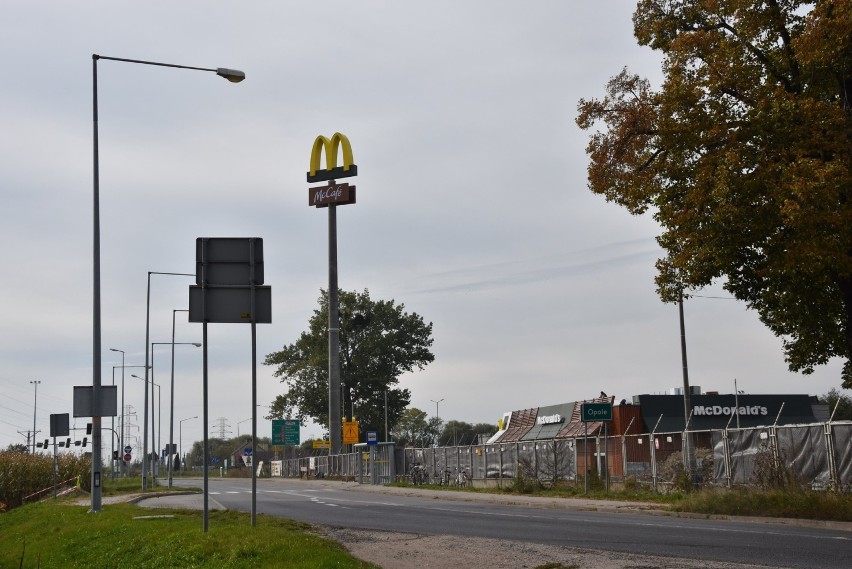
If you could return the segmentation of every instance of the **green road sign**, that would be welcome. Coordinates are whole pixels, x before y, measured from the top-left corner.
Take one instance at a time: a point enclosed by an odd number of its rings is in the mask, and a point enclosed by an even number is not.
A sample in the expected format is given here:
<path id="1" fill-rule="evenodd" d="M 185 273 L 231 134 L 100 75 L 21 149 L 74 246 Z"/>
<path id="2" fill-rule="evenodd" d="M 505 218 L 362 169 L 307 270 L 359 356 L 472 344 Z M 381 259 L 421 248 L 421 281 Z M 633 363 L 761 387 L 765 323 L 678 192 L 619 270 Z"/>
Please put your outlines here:
<path id="1" fill-rule="evenodd" d="M 272 422 L 272 445 L 294 445 L 296 446 L 300 444 L 300 424 L 298 419 L 274 419 Z"/>
<path id="2" fill-rule="evenodd" d="M 581 406 L 581 420 L 585 422 L 594 421 L 612 421 L 612 403 L 583 403 Z"/>

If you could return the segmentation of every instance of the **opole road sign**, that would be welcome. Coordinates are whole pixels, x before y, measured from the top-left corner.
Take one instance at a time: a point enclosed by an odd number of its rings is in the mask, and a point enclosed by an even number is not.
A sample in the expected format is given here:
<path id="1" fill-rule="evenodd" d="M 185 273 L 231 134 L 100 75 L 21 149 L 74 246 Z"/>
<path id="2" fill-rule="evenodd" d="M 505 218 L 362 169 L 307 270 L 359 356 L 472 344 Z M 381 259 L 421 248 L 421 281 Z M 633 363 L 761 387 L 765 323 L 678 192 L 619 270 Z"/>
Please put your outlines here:
<path id="1" fill-rule="evenodd" d="M 586 422 L 593 421 L 612 421 L 612 403 L 583 403 L 581 406 L 581 420 Z"/>

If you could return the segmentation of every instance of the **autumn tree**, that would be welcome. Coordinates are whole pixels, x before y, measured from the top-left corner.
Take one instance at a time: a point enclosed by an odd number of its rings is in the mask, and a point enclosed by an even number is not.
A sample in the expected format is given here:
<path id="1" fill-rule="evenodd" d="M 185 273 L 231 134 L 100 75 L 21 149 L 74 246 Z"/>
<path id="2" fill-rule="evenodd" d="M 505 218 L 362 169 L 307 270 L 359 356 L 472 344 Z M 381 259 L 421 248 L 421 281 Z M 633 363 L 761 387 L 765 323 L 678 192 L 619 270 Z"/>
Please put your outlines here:
<path id="1" fill-rule="evenodd" d="M 417 408 L 410 408 L 404 410 L 394 424 L 391 434 L 392 440 L 400 447 L 408 446 L 427 447 L 436 445 L 443 423 L 438 417 L 429 417 L 427 413 Z"/>
<path id="2" fill-rule="evenodd" d="M 498 431 L 496 424 L 484 423 L 479 423 L 475 425 L 463 421 L 455 420 L 449 420 L 443 425 L 441 433 L 438 440 L 438 446 L 456 446 L 477 444 L 480 436 L 481 435 L 489 438 Z"/>
<path id="3" fill-rule="evenodd" d="M 852 398 L 840 392 L 836 389 L 832 388 L 829 392 L 818 398 L 819 402 L 828 406 L 829 417 L 833 416 L 833 421 L 852 421 Z"/>
<path id="4" fill-rule="evenodd" d="M 807 2 L 800 0 L 640 0 L 633 18 L 638 43 L 663 53 L 663 83 L 656 91 L 647 80 L 624 70 L 609 81 L 604 98 L 579 101 L 577 123 L 583 130 L 604 125 L 589 138 L 589 189 L 637 215 L 650 210 L 663 230 L 657 241 L 668 254 L 658 261 L 657 289 L 663 301 L 675 301 L 682 290 L 696 290 L 722 278 L 724 287 L 758 314 L 763 323 L 781 339 L 789 369 L 807 374 L 833 357 L 844 358 L 843 387 L 852 388 L 852 104 L 852 1 L 826 0 Z"/>
<path id="5" fill-rule="evenodd" d="M 362 292 L 339 291 L 340 330 L 339 337 L 343 417 L 356 417 L 361 431 L 372 430 L 384 432 L 385 402 L 386 396 L 388 421 L 392 426 L 410 402 L 410 390 L 399 387 L 400 378 L 404 373 L 423 368 L 435 359 L 430 350 L 432 343 L 432 323 L 426 324 L 420 315 L 403 311 L 406 306 L 389 301 L 372 300 L 367 289 Z M 274 373 L 287 387 L 287 391 L 275 398 L 270 410 L 270 417 L 289 417 L 310 418 L 328 428 L 328 292 L 322 289 L 318 306 L 308 324 L 308 330 L 302 333 L 296 342 L 266 356 L 264 365 L 277 366 Z"/>

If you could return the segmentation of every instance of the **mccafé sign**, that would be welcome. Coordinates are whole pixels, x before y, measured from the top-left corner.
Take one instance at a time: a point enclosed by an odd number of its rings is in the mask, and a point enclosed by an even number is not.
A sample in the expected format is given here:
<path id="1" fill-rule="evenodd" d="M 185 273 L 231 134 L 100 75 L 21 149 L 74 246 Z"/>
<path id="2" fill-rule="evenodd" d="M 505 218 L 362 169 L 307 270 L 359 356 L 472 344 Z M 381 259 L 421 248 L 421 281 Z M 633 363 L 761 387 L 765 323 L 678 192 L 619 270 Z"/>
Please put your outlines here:
<path id="1" fill-rule="evenodd" d="M 356 202 L 355 195 L 355 186 L 351 186 L 345 182 L 340 184 L 336 184 L 318 187 L 310 188 L 309 195 L 309 205 L 317 207 L 326 207 L 331 204 L 348 204 Z"/>

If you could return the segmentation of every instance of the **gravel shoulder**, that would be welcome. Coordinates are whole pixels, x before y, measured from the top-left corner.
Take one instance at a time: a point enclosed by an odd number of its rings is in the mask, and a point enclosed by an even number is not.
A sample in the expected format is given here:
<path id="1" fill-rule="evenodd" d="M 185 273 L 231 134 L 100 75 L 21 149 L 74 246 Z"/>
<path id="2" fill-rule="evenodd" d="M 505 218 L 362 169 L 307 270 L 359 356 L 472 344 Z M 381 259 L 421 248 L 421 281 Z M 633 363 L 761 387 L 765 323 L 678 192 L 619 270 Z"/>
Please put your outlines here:
<path id="1" fill-rule="evenodd" d="M 545 566 L 554 569 L 765 569 L 765 566 L 742 564 L 716 563 L 699 560 L 657 557 L 639 554 L 629 554 L 492 539 L 367 531 L 324 527 L 319 533 L 340 543 L 357 558 L 373 563 L 384 569 L 436 568 L 491 569 L 506 569 L 533 568 Z"/>

